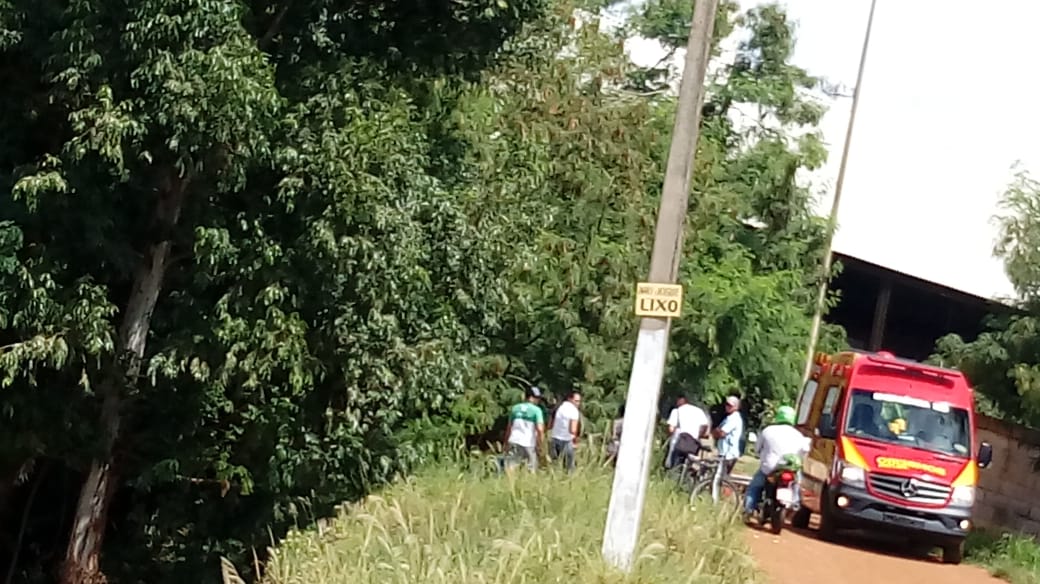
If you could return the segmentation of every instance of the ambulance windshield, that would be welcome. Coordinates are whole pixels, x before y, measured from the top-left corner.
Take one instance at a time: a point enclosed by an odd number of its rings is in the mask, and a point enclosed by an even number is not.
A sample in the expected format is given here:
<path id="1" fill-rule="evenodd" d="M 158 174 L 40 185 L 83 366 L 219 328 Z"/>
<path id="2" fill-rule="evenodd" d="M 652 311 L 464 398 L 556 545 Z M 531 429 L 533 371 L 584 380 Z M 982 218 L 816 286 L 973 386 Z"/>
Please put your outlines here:
<path id="1" fill-rule="evenodd" d="M 897 444 L 965 458 L 969 457 L 971 439 L 969 415 L 967 411 L 944 402 L 932 402 L 922 399 L 856 388 L 852 392 L 845 432 L 852 437 L 859 437 Z"/>

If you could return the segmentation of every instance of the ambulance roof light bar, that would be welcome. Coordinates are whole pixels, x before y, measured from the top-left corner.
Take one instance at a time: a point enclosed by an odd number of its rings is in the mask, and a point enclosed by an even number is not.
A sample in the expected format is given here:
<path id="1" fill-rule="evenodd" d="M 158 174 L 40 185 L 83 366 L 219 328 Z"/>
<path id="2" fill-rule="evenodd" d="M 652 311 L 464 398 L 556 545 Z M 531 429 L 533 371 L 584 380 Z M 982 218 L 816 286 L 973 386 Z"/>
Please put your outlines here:
<path id="1" fill-rule="evenodd" d="M 946 378 L 955 378 L 964 375 L 959 371 L 933 366 L 906 359 L 899 358 L 887 351 L 879 351 L 872 354 L 866 354 L 867 361 L 881 365 L 891 367 L 898 367 L 906 370 L 933 375 Z"/>

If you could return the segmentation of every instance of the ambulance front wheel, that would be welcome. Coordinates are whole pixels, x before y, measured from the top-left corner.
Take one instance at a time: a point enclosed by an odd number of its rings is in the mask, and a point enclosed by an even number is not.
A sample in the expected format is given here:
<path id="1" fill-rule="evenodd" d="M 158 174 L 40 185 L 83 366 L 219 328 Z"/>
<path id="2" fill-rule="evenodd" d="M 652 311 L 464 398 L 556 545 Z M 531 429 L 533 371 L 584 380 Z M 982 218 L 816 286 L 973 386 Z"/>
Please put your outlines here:
<path id="1" fill-rule="evenodd" d="M 962 563 L 964 552 L 964 542 L 963 540 L 953 544 L 947 544 L 942 546 L 942 557 L 943 563 L 956 565 Z"/>
<path id="2" fill-rule="evenodd" d="M 836 538 L 837 532 L 836 519 L 832 508 L 828 491 L 824 490 L 823 496 L 821 502 L 819 524 L 817 530 L 818 534 L 818 538 L 824 541 L 832 541 Z"/>

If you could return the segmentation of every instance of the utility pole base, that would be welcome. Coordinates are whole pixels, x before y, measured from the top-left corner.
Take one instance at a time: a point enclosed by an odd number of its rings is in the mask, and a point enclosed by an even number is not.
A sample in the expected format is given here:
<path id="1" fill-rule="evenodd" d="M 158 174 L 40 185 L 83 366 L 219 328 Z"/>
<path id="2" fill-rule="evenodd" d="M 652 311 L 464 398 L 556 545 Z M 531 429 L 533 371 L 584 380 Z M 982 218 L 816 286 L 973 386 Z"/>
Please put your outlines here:
<path id="1" fill-rule="evenodd" d="M 602 549 L 604 559 L 611 565 L 625 572 L 630 571 L 638 538 L 648 479 L 654 430 L 668 345 L 669 326 L 666 321 L 644 319 L 638 335 L 626 404 L 625 422 L 620 442 Z"/>

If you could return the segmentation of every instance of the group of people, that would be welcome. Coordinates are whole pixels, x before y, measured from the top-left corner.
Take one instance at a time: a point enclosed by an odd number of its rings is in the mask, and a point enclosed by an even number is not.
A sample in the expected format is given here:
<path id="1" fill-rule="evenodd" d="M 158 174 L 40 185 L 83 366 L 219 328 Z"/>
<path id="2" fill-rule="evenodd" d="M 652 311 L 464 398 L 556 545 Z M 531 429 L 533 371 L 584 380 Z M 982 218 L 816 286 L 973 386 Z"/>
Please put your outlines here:
<path id="1" fill-rule="evenodd" d="M 665 459 L 665 468 L 670 468 L 681 463 L 687 456 L 699 454 L 704 448 L 701 440 L 711 437 L 715 439 L 718 453 L 726 473 L 730 472 L 741 455 L 741 441 L 744 431 L 744 423 L 740 412 L 741 400 L 733 394 L 725 399 L 725 416 L 719 425 L 713 429 L 709 415 L 701 408 L 689 402 L 685 395 L 680 395 L 676 401 L 676 407 L 672 409 L 667 420 L 669 443 Z"/>
<path id="2" fill-rule="evenodd" d="M 720 473 L 729 475 L 742 454 L 740 446 L 743 438 L 744 423 L 740 413 L 741 400 L 733 394 L 725 400 L 725 416 L 719 425 L 712 429 L 710 418 L 704 410 L 690 403 L 685 396 L 681 394 L 668 418 L 669 446 L 665 459 L 665 467 L 670 468 L 681 463 L 686 457 L 699 454 L 705 448 L 702 441 L 710 436 L 716 440 L 717 454 L 720 459 Z M 796 415 L 794 408 L 784 405 L 778 408 L 772 423 L 761 430 L 756 443 L 760 464 L 748 485 L 744 502 L 744 516 L 747 521 L 754 512 L 761 500 L 769 475 L 782 467 L 795 466 L 800 472 L 800 462 L 808 453 L 812 441 L 795 427 Z M 794 499 L 798 501 L 798 486 L 796 480 Z"/>
<path id="3" fill-rule="evenodd" d="M 735 395 L 728 396 L 724 402 L 725 414 L 718 426 L 712 427 L 711 419 L 703 409 L 689 402 L 685 395 L 680 395 L 667 419 L 669 439 L 664 466 L 670 468 L 681 463 L 687 456 L 699 454 L 705 447 L 702 440 L 714 437 L 721 473 L 730 474 L 742 454 L 741 444 L 744 437 L 744 422 L 740 412 L 741 400 Z M 760 464 L 748 486 L 744 504 L 745 518 L 749 517 L 758 506 L 769 475 L 792 459 L 801 460 L 809 451 L 810 440 L 795 427 L 795 409 L 785 405 L 778 408 L 772 423 L 761 430 L 756 443 Z M 507 471 L 525 464 L 531 470 L 538 470 L 541 445 L 545 443 L 545 415 L 541 405 L 544 395 L 537 386 L 526 390 L 525 400 L 511 408 L 505 434 L 506 450 L 504 460 Z M 575 469 L 575 454 L 580 439 L 582 395 L 577 391 L 571 391 L 550 416 L 549 458 L 561 462 L 569 473 Z M 608 456 L 616 457 L 624 414 L 623 405 L 613 423 L 611 440 L 608 444 Z"/>
<path id="4" fill-rule="evenodd" d="M 548 444 L 549 458 L 554 461 L 560 461 L 569 472 L 575 468 L 575 455 L 581 432 L 581 392 L 571 391 L 550 416 L 548 425 L 542 405 L 544 393 L 535 385 L 525 391 L 525 400 L 511 407 L 505 433 L 505 468 L 509 470 L 525 464 L 531 471 L 538 468 L 542 444 Z M 665 464 L 666 468 L 678 463 L 688 454 L 697 454 L 702 448 L 700 440 L 709 436 L 714 437 L 728 473 L 740 456 L 740 446 L 745 424 L 740 414 L 740 399 L 733 395 L 725 400 L 725 419 L 714 429 L 704 410 L 694 405 L 683 395 L 679 397 L 667 420 L 669 439 L 669 446 Z M 606 446 L 608 461 L 616 459 L 623 425 L 624 409 L 622 404 L 612 425 L 610 438 Z M 545 427 L 550 429 L 549 441 L 545 440 Z"/>
<path id="5" fill-rule="evenodd" d="M 541 445 L 545 443 L 544 436 L 546 426 L 544 413 L 541 404 L 544 395 L 538 387 L 533 386 L 526 391 L 526 400 L 511 407 L 506 433 L 505 469 L 510 470 L 525 463 L 531 471 L 538 469 Z M 582 397 L 579 391 L 571 391 L 563 402 L 556 408 L 551 417 L 550 424 L 549 457 L 555 461 L 561 461 L 569 472 L 574 470 L 576 449 L 579 442 L 581 423 L 580 409 Z"/>

